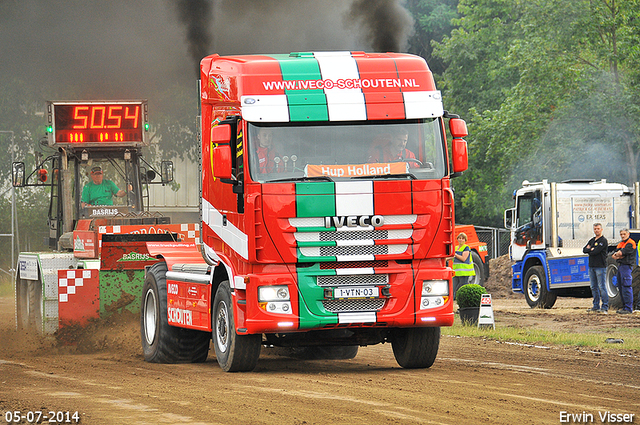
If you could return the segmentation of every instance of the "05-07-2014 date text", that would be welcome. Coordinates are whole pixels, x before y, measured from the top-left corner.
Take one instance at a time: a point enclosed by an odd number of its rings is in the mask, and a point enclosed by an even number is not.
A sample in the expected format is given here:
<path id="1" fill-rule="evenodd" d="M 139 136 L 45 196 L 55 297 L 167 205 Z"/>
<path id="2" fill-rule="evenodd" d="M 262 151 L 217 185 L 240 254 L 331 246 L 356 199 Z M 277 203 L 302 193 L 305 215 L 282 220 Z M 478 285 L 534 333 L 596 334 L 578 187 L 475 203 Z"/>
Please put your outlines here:
<path id="1" fill-rule="evenodd" d="M 66 411 L 15 411 L 5 411 L 2 418 L 6 424 L 18 424 L 22 423 L 33 424 L 76 424 L 80 422 L 80 416 L 78 412 Z"/>

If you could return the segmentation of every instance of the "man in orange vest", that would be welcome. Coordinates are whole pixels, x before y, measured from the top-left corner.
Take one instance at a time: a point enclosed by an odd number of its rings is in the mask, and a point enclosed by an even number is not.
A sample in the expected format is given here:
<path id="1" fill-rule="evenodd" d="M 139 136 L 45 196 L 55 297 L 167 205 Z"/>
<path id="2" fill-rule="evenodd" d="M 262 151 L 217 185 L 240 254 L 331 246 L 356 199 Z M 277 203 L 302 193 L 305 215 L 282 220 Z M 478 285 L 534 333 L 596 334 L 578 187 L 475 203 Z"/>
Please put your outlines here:
<path id="1" fill-rule="evenodd" d="M 623 308 L 617 311 L 618 314 L 629 314 L 633 312 L 632 270 L 636 263 L 636 244 L 634 240 L 630 239 L 630 234 L 629 230 L 625 228 L 620 231 L 620 235 L 622 240 L 617 246 L 611 257 L 617 260 L 619 273 L 618 286 L 620 294 L 623 304 Z"/>

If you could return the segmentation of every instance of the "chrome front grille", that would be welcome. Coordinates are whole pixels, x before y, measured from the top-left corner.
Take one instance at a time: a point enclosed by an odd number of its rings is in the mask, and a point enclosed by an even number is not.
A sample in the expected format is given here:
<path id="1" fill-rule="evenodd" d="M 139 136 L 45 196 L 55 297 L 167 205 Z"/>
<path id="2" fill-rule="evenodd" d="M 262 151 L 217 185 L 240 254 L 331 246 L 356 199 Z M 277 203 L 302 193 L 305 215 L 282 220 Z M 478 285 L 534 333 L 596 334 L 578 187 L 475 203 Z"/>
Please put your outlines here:
<path id="1" fill-rule="evenodd" d="M 325 227 L 325 217 L 288 218 L 288 223 L 293 229 L 293 234 L 301 262 L 334 261 L 337 259 L 329 257 L 338 257 L 337 261 L 350 261 L 349 257 L 359 257 L 358 261 L 375 260 L 377 256 L 398 255 L 410 256 L 413 251 L 407 249 L 414 243 L 414 225 L 417 219 L 417 215 L 396 215 L 392 216 L 384 216 L 384 225 L 394 227 L 390 229 L 375 228 L 371 226 L 357 226 Z"/>
<path id="2" fill-rule="evenodd" d="M 383 240 L 389 239 L 389 232 L 385 230 L 371 230 L 373 231 L 368 231 L 334 232 L 319 232 L 319 240 L 322 241 L 354 240 Z"/>
<path id="3" fill-rule="evenodd" d="M 320 256 L 341 256 L 364 255 L 379 255 L 388 254 L 389 249 L 388 245 L 374 245 L 364 246 L 358 245 L 360 246 L 339 246 L 319 247 Z"/>
<path id="4" fill-rule="evenodd" d="M 372 275 L 369 274 L 365 275 L 354 275 L 318 276 L 317 281 L 318 286 L 324 287 L 331 286 L 365 285 L 386 285 L 389 281 L 389 276 L 386 274 L 380 274 Z"/>
<path id="5" fill-rule="evenodd" d="M 352 312 L 378 311 L 382 309 L 385 303 L 386 299 L 353 299 L 351 300 L 326 300 L 322 301 L 323 307 L 328 311 L 333 313 Z"/>

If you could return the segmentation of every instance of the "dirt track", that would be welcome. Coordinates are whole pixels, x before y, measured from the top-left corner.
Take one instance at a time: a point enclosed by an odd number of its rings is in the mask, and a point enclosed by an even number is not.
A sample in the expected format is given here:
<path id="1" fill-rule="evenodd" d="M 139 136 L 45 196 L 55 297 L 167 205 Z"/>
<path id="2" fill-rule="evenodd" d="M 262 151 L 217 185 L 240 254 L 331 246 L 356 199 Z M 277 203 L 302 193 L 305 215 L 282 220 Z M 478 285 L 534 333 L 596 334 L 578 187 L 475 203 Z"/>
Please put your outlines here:
<path id="1" fill-rule="evenodd" d="M 123 319 L 109 325 L 109 332 L 99 326 L 75 346 L 65 346 L 33 336 L 19 336 L 13 330 L 13 298 L 0 298 L 0 410 L 2 424 L 6 411 L 64 411 L 79 412 L 83 424 L 382 424 L 556 424 L 561 423 L 561 412 L 593 415 L 593 423 L 601 423 L 599 413 L 633 414 L 634 423 L 640 423 L 640 353 L 626 350 L 600 352 L 574 348 L 543 348 L 456 337 L 442 337 L 437 363 L 428 370 L 405 370 L 397 367 L 389 344 L 362 348 L 355 359 L 346 361 L 300 361 L 277 355 L 265 348 L 254 373 L 227 374 L 220 370 L 212 353 L 205 364 L 162 365 L 145 363 L 142 358 L 135 318 Z M 584 313 L 589 300 L 577 300 L 547 311 L 532 311 L 523 305 L 523 300 L 494 300 L 496 320 L 499 326 L 523 321 L 547 328 L 598 328 L 602 320 Z M 640 326 L 640 314 L 624 318 L 608 315 L 606 327 Z"/>

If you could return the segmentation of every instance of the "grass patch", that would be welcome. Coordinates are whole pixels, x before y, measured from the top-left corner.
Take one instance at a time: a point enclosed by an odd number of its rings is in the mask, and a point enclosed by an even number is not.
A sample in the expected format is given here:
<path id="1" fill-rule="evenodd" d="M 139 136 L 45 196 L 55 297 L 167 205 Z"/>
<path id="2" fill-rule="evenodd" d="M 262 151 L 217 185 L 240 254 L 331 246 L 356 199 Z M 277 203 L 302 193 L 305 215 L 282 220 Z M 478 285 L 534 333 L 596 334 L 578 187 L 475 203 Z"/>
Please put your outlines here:
<path id="1" fill-rule="evenodd" d="M 451 327 L 441 327 L 442 335 L 472 337 L 478 337 L 506 342 L 514 342 L 535 345 L 553 345 L 574 346 L 591 348 L 608 349 L 640 350 L 640 328 L 627 328 L 605 329 L 595 332 L 586 332 L 582 333 L 574 332 L 561 332 L 530 328 L 508 327 L 501 327 L 497 324 L 495 330 L 488 328 L 479 328 L 475 326 L 464 326 L 457 322 Z M 623 339 L 625 343 L 608 343 L 604 341 L 608 338 Z"/>

